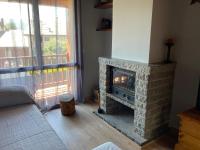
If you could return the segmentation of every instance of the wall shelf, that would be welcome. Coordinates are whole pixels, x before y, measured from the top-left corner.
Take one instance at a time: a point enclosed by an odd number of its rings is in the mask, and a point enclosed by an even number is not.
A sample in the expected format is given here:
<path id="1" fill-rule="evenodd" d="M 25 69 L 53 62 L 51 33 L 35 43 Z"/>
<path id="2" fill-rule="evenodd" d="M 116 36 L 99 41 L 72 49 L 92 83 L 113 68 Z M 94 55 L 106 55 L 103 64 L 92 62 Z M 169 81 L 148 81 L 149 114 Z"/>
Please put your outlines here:
<path id="1" fill-rule="evenodd" d="M 112 31 L 112 28 L 99 28 L 97 29 L 95 30 L 97 31 Z"/>
<path id="2" fill-rule="evenodd" d="M 95 8 L 102 9 L 108 9 L 113 7 L 113 3 L 111 2 L 105 2 L 103 3 L 98 3 L 95 7 Z"/>

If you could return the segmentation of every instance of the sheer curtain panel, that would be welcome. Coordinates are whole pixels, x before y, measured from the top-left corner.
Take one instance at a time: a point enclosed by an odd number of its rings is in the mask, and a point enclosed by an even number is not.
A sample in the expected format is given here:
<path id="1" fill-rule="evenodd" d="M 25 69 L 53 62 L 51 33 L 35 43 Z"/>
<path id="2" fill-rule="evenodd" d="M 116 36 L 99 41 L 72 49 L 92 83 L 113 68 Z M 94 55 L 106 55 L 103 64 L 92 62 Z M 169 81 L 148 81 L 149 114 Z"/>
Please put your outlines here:
<path id="1" fill-rule="evenodd" d="M 58 103 L 58 96 L 68 93 L 72 93 L 76 100 L 77 94 L 77 80 L 76 70 L 77 68 L 76 49 L 74 9 L 74 0 L 10 0 L 8 1 L 4 0 L 0 0 L 0 87 L 15 86 L 22 86 L 34 96 L 36 102 L 42 110 L 48 110 Z"/>

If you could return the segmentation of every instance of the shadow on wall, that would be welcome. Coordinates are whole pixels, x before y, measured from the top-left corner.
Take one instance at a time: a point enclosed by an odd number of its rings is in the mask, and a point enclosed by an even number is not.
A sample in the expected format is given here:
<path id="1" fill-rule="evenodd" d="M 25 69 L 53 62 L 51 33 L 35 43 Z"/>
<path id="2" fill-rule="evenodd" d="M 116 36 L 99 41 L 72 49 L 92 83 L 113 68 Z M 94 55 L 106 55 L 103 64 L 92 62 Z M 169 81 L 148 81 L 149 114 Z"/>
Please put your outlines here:
<path id="1" fill-rule="evenodd" d="M 200 77 L 200 21 L 199 17 L 200 11 L 200 4 L 198 3 L 191 5 L 189 1 L 175 0 L 173 3 L 174 10 L 173 11 L 173 20 L 172 21 L 174 25 L 173 28 L 173 32 L 176 37 L 176 49 L 175 47 L 177 65 L 175 77 L 174 87 L 173 94 L 173 101 L 171 115 L 171 126 L 178 128 L 178 119 L 177 114 L 181 112 L 191 108 L 195 106 L 197 99 L 198 84 Z"/>
<path id="2" fill-rule="evenodd" d="M 174 84 L 174 88 L 173 99 L 171 115 L 171 120 L 172 124 L 170 124 L 174 127 L 178 127 L 179 125 L 179 120 L 177 114 L 177 113 L 190 109 L 195 106 L 197 98 L 199 77 L 198 74 L 198 70 L 195 69 L 188 66 L 184 64 L 177 64 L 176 74 Z"/>
<path id="3" fill-rule="evenodd" d="M 82 25 L 82 34 L 83 54 L 84 73 L 83 86 L 83 97 L 86 98 L 90 97 L 95 86 L 97 86 L 99 81 L 98 78 L 99 74 L 99 70 L 98 57 L 109 57 L 111 49 L 111 45 L 112 41 L 111 34 L 113 33 L 97 32 L 96 30 L 99 20 L 100 20 L 105 16 L 105 11 L 100 9 L 95 9 L 94 7 L 97 1 L 93 0 L 87 0 L 83 2 L 82 3 L 81 9 Z"/>

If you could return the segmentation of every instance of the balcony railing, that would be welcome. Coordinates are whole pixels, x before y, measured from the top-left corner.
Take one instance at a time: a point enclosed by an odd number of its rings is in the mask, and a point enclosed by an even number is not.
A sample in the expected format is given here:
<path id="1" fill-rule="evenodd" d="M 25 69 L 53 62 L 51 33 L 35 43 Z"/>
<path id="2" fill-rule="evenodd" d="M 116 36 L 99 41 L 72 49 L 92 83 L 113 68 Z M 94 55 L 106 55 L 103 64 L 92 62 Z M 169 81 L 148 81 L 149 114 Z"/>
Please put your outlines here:
<path id="1" fill-rule="evenodd" d="M 73 68 L 54 68 L 52 69 L 47 69 L 42 71 L 44 72 L 36 72 L 38 71 L 33 72 L 29 71 L 25 73 L 19 73 L 19 75 L 7 74 L 2 75 L 1 79 L 5 81 L 2 82 L 6 83 L 13 82 L 17 82 L 17 80 L 23 80 L 26 82 L 25 83 L 29 84 L 31 78 L 34 76 L 37 81 L 37 89 L 35 95 L 37 99 L 40 99 L 49 97 L 54 96 L 59 93 L 60 94 L 67 93 L 71 91 L 73 87 Z M 6 69 L 19 67 L 23 67 L 36 66 L 36 57 L 24 56 L 20 56 L 22 57 L 8 57 L 0 58 L 0 68 L 2 69 Z M 47 56 L 43 56 L 43 61 L 45 65 L 63 64 L 68 63 L 66 55 L 45 55 Z"/>
<path id="2" fill-rule="evenodd" d="M 11 68 L 22 67 L 34 66 L 38 65 L 36 64 L 37 60 L 36 62 L 36 57 L 26 56 L 20 56 L 16 57 L 4 57 L 0 58 L 0 68 L 5 69 L 5 68 L 7 69 Z M 43 61 L 45 65 L 58 64 L 63 64 L 67 63 L 67 59 L 66 55 L 61 54 L 59 55 L 47 55 L 43 56 Z"/>

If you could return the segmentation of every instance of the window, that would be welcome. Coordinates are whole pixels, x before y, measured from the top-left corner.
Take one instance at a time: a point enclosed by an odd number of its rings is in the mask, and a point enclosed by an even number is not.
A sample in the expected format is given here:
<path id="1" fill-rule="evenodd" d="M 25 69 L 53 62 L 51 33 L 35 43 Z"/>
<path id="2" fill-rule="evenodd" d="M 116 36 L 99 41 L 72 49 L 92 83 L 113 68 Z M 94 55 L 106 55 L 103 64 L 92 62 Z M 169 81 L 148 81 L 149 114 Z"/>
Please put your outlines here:
<path id="1" fill-rule="evenodd" d="M 59 64 L 74 63 L 75 61 L 75 54 L 73 51 L 75 43 L 74 36 L 74 22 L 73 17 L 74 19 L 73 12 L 72 1 L 54 1 L 40 0 L 39 10 L 40 26 L 40 31 L 42 39 L 42 47 L 43 61 L 45 65 L 54 64 Z M 51 16 L 51 20 L 47 17 L 45 16 Z"/>
<path id="2" fill-rule="evenodd" d="M 31 54 L 32 48 L 30 39 L 30 35 L 31 29 L 29 25 L 29 20 L 33 20 L 32 15 L 32 5 L 25 3 L 10 2 L 4 1 L 0 1 L 0 59 L 0 68 L 3 69 L 8 69 L 22 67 L 26 67 L 34 65 L 36 65 L 36 61 L 34 61 L 35 57 L 35 52 Z"/>
<path id="3" fill-rule="evenodd" d="M 66 93 L 72 93 L 76 96 L 76 59 L 75 34 L 74 4 L 73 0 L 14 0 L 12 1 L 0 0 L 0 86 L 9 86 L 18 85 L 26 87 L 35 97 L 36 101 L 43 108 L 49 108 L 57 102 L 57 96 Z"/>

